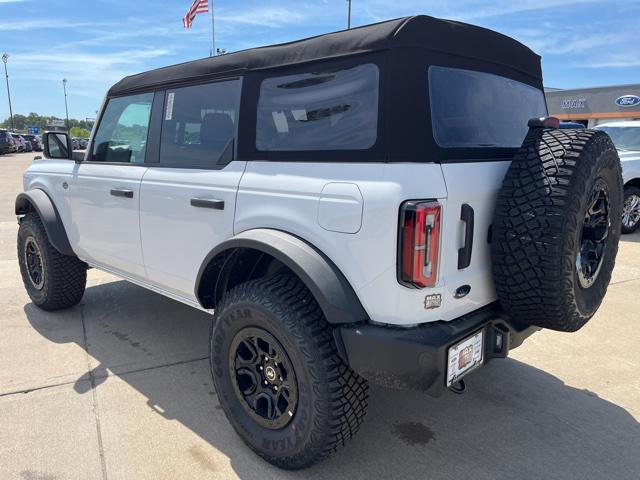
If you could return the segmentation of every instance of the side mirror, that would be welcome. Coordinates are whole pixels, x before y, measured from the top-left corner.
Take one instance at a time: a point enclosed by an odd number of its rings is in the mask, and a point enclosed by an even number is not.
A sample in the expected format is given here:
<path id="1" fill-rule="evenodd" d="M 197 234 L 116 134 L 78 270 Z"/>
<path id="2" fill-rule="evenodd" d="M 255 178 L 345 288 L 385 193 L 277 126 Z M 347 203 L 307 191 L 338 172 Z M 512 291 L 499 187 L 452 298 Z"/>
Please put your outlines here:
<path id="1" fill-rule="evenodd" d="M 43 140 L 44 153 L 44 157 L 48 159 L 72 159 L 72 145 L 71 140 L 68 134 L 64 132 L 45 132 Z"/>

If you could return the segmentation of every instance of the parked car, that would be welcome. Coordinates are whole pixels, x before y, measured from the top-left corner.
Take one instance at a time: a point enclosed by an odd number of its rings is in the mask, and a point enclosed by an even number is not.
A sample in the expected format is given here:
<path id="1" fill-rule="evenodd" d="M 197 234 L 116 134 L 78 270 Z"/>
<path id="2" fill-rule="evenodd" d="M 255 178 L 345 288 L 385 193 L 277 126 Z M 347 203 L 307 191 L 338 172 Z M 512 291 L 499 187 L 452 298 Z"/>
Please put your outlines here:
<path id="1" fill-rule="evenodd" d="M 22 135 L 23 139 L 31 146 L 31 150 L 29 151 L 42 151 L 41 145 L 40 141 L 36 135 L 30 134 L 25 134 L 27 135 Z"/>
<path id="2" fill-rule="evenodd" d="M 618 151 L 622 166 L 624 185 L 624 203 L 622 229 L 622 233 L 632 233 L 640 227 L 640 120 L 607 123 L 599 125 L 595 129 L 606 132 L 610 136 Z"/>
<path id="3" fill-rule="evenodd" d="M 16 149 L 17 153 L 21 153 L 25 151 L 26 147 L 25 148 L 25 143 L 22 137 L 16 133 L 15 132 L 11 132 L 11 136 L 13 137 L 13 141 L 16 145 Z"/>
<path id="4" fill-rule="evenodd" d="M 11 133 L 6 130 L 0 130 L 0 154 L 15 153 L 17 149 L 12 136 Z"/>
<path id="5" fill-rule="evenodd" d="M 31 142 L 27 139 L 26 135 L 20 135 L 20 136 L 24 142 L 25 149 L 23 150 L 26 152 L 32 152 L 33 150 L 33 146 Z"/>
<path id="6" fill-rule="evenodd" d="M 24 173 L 24 191 L 17 198 L 19 264 L 24 285 L 34 304 L 47 311 L 75 306 L 84 295 L 87 266 L 105 270 L 181 302 L 213 313 L 209 359 L 218 402 L 239 436 L 256 453 L 279 468 L 304 468 L 332 454 L 357 432 L 366 414 L 369 382 L 439 394 L 446 390 L 465 391 L 464 377 L 495 358 L 503 358 L 540 327 L 573 333 L 585 325 L 598 309 L 610 280 L 618 245 L 622 215 L 622 179 L 617 151 L 606 132 L 583 129 L 559 130 L 559 120 L 547 116 L 539 56 L 519 42 L 488 29 L 417 15 L 279 45 L 202 59 L 126 77 L 109 89 L 91 145 L 86 153 L 73 152 L 68 134 L 44 133 L 45 159 L 33 162 Z"/>
<path id="7" fill-rule="evenodd" d="M 16 145 L 17 151 L 19 153 L 25 152 L 27 148 L 25 140 L 23 139 L 21 135 L 14 133 L 12 133 L 13 140 Z"/>

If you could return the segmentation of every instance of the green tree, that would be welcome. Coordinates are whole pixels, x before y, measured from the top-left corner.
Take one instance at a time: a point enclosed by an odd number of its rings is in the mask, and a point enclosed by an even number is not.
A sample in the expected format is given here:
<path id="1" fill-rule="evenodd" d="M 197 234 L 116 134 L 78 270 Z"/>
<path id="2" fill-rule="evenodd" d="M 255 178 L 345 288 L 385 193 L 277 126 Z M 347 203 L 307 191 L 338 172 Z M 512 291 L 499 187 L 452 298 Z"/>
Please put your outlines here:
<path id="1" fill-rule="evenodd" d="M 70 134 L 72 137 L 87 138 L 88 138 L 90 134 L 88 130 L 85 128 L 75 126 L 70 129 Z"/>
<path id="2" fill-rule="evenodd" d="M 32 126 L 39 127 L 41 131 L 46 130 L 49 124 L 51 119 L 61 119 L 54 116 L 42 116 L 34 112 L 30 112 L 27 116 L 20 114 L 13 114 L 13 128 L 18 131 L 26 131 L 27 127 Z M 93 127 L 93 122 L 88 122 L 85 120 L 69 119 L 69 123 L 71 128 L 75 127 L 88 130 Z M 4 121 L 0 122 L 0 128 L 11 128 L 11 120 L 8 116 Z"/>

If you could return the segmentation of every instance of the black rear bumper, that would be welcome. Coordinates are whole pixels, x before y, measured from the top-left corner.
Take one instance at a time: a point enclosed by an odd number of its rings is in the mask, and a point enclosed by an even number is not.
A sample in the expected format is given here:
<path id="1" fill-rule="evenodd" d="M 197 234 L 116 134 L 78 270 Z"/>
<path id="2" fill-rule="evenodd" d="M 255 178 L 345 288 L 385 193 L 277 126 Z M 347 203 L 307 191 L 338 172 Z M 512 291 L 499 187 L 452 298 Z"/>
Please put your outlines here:
<path id="1" fill-rule="evenodd" d="M 520 324 L 509 319 L 497 306 L 493 305 L 476 311 L 452 321 L 439 321 L 411 328 L 401 328 L 368 324 L 346 324 L 336 328 L 334 333 L 340 353 L 353 370 L 371 382 L 393 388 L 419 390 L 438 396 L 446 387 L 446 360 L 448 348 L 468 336 L 482 329 L 484 330 L 484 364 L 494 358 L 505 358 L 510 350 L 517 347 L 529 336 L 540 328 Z"/>

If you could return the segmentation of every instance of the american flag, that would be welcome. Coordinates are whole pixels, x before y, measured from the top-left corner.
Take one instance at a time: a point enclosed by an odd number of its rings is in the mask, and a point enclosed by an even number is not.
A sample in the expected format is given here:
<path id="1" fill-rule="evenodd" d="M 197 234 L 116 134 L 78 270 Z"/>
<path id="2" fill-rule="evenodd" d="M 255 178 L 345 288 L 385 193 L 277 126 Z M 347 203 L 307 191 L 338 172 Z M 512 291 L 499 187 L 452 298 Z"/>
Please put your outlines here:
<path id="1" fill-rule="evenodd" d="M 191 28 L 193 22 L 197 14 L 204 13 L 208 13 L 208 0 L 194 0 L 187 13 L 183 18 L 183 24 L 184 28 Z"/>

